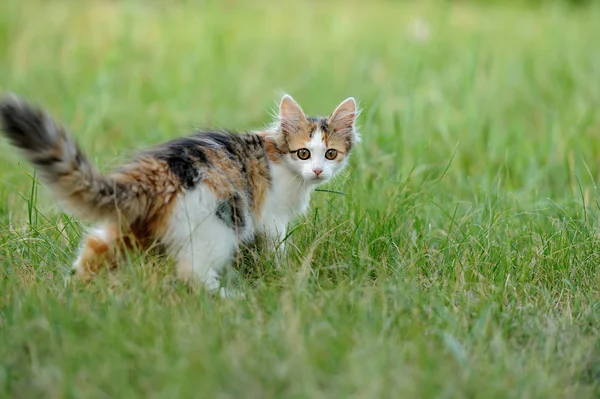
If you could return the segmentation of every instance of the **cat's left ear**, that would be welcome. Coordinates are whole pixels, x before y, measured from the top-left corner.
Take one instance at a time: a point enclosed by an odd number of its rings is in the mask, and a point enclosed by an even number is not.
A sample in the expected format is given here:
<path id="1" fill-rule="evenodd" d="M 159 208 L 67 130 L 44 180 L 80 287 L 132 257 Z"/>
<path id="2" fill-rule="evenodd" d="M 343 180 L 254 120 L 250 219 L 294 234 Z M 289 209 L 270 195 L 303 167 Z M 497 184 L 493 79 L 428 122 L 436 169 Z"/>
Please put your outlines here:
<path id="1" fill-rule="evenodd" d="M 330 117 L 330 124 L 335 132 L 341 134 L 355 134 L 355 123 L 358 115 L 356 102 L 354 98 L 350 97 L 339 104 Z"/>
<path id="2" fill-rule="evenodd" d="M 306 117 L 300 106 L 298 104 L 290 95 L 284 95 L 280 103 L 279 110 L 279 116 L 281 129 L 284 134 L 289 133 L 295 133 L 301 130 L 306 125 L 307 121 Z"/>

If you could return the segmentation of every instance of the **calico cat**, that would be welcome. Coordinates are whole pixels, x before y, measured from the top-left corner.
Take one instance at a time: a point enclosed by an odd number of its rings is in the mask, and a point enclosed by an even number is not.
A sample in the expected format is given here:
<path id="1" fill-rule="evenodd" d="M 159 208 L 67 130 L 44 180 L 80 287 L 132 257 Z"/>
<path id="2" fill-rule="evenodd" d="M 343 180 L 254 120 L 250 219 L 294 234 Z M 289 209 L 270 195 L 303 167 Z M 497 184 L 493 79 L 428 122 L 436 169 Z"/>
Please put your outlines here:
<path id="1" fill-rule="evenodd" d="M 230 294 L 220 285 L 219 274 L 232 260 L 240 244 L 254 240 L 259 235 L 266 237 L 267 246 L 272 250 L 283 250 L 288 222 L 307 210 L 311 193 L 316 186 L 329 180 L 343 169 L 353 148 L 360 140 L 355 124 L 358 113 L 355 100 L 349 97 L 339 105 L 329 117 L 309 118 L 289 95 L 285 95 L 280 102 L 278 119 L 271 126 L 259 131 L 244 133 L 206 131 L 168 141 L 140 153 L 132 160 L 108 174 L 101 174 L 83 153 L 74 139 L 46 113 L 11 93 L 0 104 L 0 128 L 12 144 L 18 148 L 35 168 L 41 180 L 63 206 L 75 216 L 96 223 L 83 241 L 79 255 L 73 266 L 73 274 L 80 279 L 89 280 L 105 266 L 114 267 L 124 250 L 134 247 L 143 249 L 158 242 L 176 261 L 177 276 L 184 280 L 203 284 L 209 291 L 225 296 Z"/>

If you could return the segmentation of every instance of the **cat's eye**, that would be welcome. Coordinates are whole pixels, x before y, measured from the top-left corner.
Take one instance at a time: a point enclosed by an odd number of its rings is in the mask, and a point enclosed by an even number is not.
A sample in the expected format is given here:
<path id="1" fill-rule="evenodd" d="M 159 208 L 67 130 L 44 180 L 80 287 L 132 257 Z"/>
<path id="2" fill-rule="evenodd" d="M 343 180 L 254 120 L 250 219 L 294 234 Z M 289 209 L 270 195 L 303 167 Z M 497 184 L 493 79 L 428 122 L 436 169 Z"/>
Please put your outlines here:
<path id="1" fill-rule="evenodd" d="M 311 155 L 309 150 L 307 149 L 300 149 L 296 151 L 296 153 L 299 159 L 304 160 L 305 160 L 309 159 Z"/>
<path id="2" fill-rule="evenodd" d="M 332 160 L 336 158 L 338 153 L 337 150 L 333 149 L 329 149 L 328 151 L 327 149 L 325 156 L 328 160 Z"/>

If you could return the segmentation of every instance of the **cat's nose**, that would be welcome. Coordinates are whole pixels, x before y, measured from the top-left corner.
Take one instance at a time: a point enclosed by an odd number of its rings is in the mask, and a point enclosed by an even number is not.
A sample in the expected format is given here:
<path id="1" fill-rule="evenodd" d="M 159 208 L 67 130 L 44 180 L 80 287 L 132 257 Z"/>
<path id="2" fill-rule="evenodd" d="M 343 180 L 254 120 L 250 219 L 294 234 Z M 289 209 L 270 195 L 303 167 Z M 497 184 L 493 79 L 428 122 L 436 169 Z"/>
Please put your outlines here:
<path id="1" fill-rule="evenodd" d="M 318 177 L 323 171 L 323 169 L 319 168 L 314 168 L 313 171 L 316 175 Z"/>

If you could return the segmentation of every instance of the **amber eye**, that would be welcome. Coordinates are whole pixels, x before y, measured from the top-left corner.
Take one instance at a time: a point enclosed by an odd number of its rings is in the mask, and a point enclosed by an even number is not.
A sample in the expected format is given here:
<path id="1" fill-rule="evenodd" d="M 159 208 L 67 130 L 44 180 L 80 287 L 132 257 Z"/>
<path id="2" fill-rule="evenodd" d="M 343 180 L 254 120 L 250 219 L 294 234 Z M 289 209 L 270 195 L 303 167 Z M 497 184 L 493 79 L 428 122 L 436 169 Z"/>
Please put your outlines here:
<path id="1" fill-rule="evenodd" d="M 333 149 L 329 149 L 328 151 L 327 149 L 325 156 L 328 160 L 332 160 L 336 158 L 338 153 L 337 150 Z"/>
<path id="2" fill-rule="evenodd" d="M 300 149 L 296 151 L 298 158 L 302 160 L 306 160 L 310 158 L 310 151 L 307 149 Z"/>

